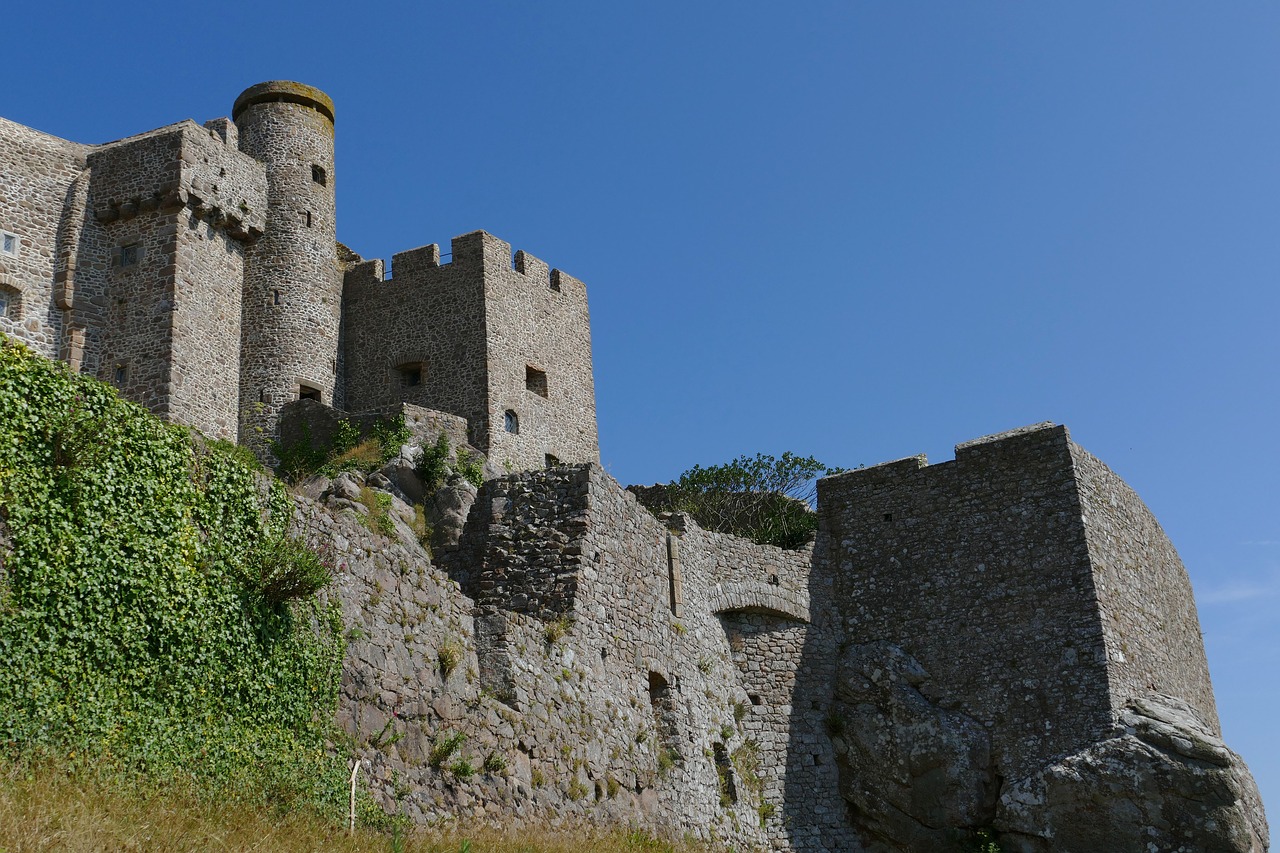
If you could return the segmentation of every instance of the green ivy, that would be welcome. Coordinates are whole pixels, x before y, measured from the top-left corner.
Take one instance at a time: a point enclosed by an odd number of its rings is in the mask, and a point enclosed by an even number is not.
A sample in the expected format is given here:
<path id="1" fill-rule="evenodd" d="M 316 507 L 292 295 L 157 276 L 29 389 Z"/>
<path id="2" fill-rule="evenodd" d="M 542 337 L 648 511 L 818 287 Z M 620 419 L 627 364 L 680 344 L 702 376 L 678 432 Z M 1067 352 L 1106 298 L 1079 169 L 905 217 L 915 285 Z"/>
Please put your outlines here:
<path id="1" fill-rule="evenodd" d="M 5 340 L 0 345 L 0 676 L 0 752 L 80 759 L 130 775 L 195 781 L 212 794 L 290 806 L 304 804 L 337 814 L 345 804 L 345 760 L 325 749 L 335 738 L 332 721 L 345 645 L 336 608 L 322 606 L 312 593 L 328 579 L 330 565 L 285 534 L 292 508 L 287 493 L 239 451 L 163 423 L 103 385 Z"/>

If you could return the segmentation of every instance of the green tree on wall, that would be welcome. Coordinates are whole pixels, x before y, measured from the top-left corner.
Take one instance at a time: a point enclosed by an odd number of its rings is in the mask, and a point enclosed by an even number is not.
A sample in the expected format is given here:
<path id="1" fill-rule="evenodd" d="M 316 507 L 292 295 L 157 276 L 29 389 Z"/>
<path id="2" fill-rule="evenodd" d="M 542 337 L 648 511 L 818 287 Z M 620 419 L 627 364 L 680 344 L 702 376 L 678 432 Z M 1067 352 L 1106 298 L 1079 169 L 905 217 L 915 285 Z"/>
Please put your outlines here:
<path id="1" fill-rule="evenodd" d="M 813 509 L 817 478 L 842 472 L 842 468 L 829 467 L 815 459 L 784 452 L 780 458 L 768 454 L 744 455 L 723 465 L 691 467 L 665 489 L 665 506 L 652 508 L 686 512 L 703 528 L 739 535 L 761 543 L 786 548 L 797 548 L 804 545 L 817 528 L 817 516 Z"/>

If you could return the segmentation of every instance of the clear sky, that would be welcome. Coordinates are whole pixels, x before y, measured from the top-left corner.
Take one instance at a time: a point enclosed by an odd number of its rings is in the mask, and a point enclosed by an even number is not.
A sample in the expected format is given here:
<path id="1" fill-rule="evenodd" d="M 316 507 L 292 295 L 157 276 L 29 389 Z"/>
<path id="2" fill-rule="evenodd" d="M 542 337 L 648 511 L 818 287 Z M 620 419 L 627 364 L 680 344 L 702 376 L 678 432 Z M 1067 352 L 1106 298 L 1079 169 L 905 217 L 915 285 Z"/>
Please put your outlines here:
<path id="1" fill-rule="evenodd" d="M 1280 243 L 1280 6 L 1274 3 L 1102 2 L 662 2 L 256 3 L 50 2 L 7 8 L 0 115 L 78 142 L 104 142 L 189 117 L 201 121 L 227 114 L 241 89 L 265 79 L 296 79 L 322 88 L 336 100 L 339 238 L 366 257 L 379 257 L 483 228 L 588 282 L 603 462 L 622 483 L 665 481 L 694 463 L 717 463 L 743 453 L 793 451 L 849 467 L 925 452 L 941 462 L 959 441 L 1039 421 L 1056 420 L 1135 487 L 1180 549 L 1194 583 L 1226 739 L 1250 764 L 1272 809 L 1280 809 L 1280 747 L 1269 714 L 1280 702 L 1280 466 L 1276 454 Z"/>

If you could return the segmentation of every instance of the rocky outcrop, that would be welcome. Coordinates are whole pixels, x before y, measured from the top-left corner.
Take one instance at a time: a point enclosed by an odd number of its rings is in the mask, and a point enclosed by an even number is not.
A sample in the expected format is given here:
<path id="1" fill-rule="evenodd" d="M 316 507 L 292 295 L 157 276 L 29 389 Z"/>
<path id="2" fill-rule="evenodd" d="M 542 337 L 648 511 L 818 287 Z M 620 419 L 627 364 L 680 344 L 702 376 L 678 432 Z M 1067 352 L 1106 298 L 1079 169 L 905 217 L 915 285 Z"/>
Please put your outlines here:
<path id="1" fill-rule="evenodd" d="M 1258 791 L 1246 766 L 1184 702 L 1162 695 L 1153 695 L 1131 703 L 1120 716 L 1121 734 L 1048 766 L 1032 777 L 1010 784 L 1000 798 L 996 825 L 1001 831 L 1001 844 L 1012 853 L 1087 853 L 1103 850 L 1119 853 L 1262 853 L 1269 849 L 1269 834 Z"/>
<path id="2" fill-rule="evenodd" d="M 996 792 L 988 737 L 981 724 L 958 712 L 940 707 L 927 696 L 929 675 L 919 663 L 900 648 L 887 642 L 853 646 L 840 661 L 832 716 L 828 722 L 840 768 L 841 793 L 851 807 L 850 815 L 868 851 L 943 851 L 970 828 L 988 825 L 994 812 Z"/>

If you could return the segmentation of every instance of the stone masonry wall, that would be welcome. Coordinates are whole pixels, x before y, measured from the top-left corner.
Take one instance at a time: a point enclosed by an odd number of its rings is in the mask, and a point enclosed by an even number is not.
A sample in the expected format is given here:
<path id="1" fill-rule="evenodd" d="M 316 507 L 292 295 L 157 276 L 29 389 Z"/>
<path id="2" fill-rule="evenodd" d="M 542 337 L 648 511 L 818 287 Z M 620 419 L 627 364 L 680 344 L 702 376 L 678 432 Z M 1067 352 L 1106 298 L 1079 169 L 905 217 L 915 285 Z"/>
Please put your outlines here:
<path id="1" fill-rule="evenodd" d="M 240 440 L 265 456 L 276 434 L 281 407 L 299 398 L 303 385 L 319 394 L 320 401 L 344 409 L 337 366 L 343 282 L 336 254 L 336 220 L 333 119 L 319 104 L 272 101 L 237 103 L 236 123 L 240 150 L 262 162 L 266 176 L 267 215 L 264 233 L 247 253 L 244 279 L 239 407 L 242 420 Z M 298 84 L 274 83 L 251 87 L 240 98 L 264 87 L 299 88 Z M 327 97 L 308 89 L 318 99 Z"/>
<path id="2" fill-rule="evenodd" d="M 471 444 L 485 450 L 485 431 L 472 419 L 487 410 L 487 375 L 485 363 L 484 276 L 481 232 L 476 232 L 453 239 L 451 262 L 441 265 L 439 246 L 434 244 L 394 255 L 391 278 L 385 280 L 382 260 L 362 261 L 347 272 L 344 293 L 344 350 L 346 406 L 353 411 L 374 410 L 405 402 L 449 412 L 469 420 Z M 418 385 L 409 385 L 409 368 L 420 371 Z"/>
<path id="3" fill-rule="evenodd" d="M 633 789 L 650 819 L 661 826 L 693 828 L 698 835 L 784 850 L 852 849 L 836 787 L 834 757 L 822 724 L 830 692 L 830 674 L 810 664 L 809 550 L 786 551 L 702 530 L 682 515 L 659 521 L 594 464 L 498 478 L 482 487 L 457 551 L 443 555 L 442 564 L 489 613 L 476 623 L 480 683 L 492 695 L 509 697 L 513 707 L 533 710 L 544 700 L 527 686 L 529 662 L 510 624 L 531 616 L 546 626 L 571 625 L 564 643 L 588 670 L 582 698 L 591 717 L 608 720 L 606 759 L 587 760 L 583 785 L 604 775 Z"/>
<path id="4" fill-rule="evenodd" d="M 847 641 L 857 646 L 888 642 L 907 652 L 929 675 L 935 700 L 944 710 L 961 712 L 979 722 L 989 732 L 997 774 L 1017 779 L 1042 765 L 1046 756 L 1069 754 L 1103 737 L 1112 725 L 1106 654 L 1068 435 L 1062 427 L 1038 427 L 959 445 L 954 461 L 926 467 L 923 456 L 850 472 L 819 481 L 819 512 L 835 582 L 834 597 L 844 614 Z"/>
<path id="5" fill-rule="evenodd" d="M 485 235 L 485 301 L 489 392 L 487 453 L 496 464 L 529 471 L 557 461 L 569 463 L 599 462 L 589 317 L 585 284 L 520 250 L 512 257 L 510 244 Z M 509 411 L 516 415 L 518 433 L 508 430 L 505 415 Z"/>
<path id="6" fill-rule="evenodd" d="M 1155 692 L 1178 698 L 1190 705 L 1210 731 L 1221 733 L 1193 593 L 1184 565 L 1160 525 L 1133 490 L 1099 460 L 1074 444 L 1070 445 L 1079 488 L 1080 500 L 1107 650 L 1113 710 L 1119 713 L 1127 703 Z"/>
<path id="7" fill-rule="evenodd" d="M 393 256 L 392 277 L 384 280 L 383 263 L 377 260 L 358 263 L 347 273 L 344 309 L 344 355 L 347 408 L 361 410 L 408 402 L 457 414 L 470 422 L 472 444 L 486 452 L 495 465 L 512 471 L 542 468 L 551 456 L 564 463 L 599 460 L 585 285 L 521 251 L 512 256 L 510 245 L 481 231 L 454 238 L 450 262 L 442 264 L 439 247 L 434 244 Z M 515 433 L 507 431 L 506 411 L 515 413 Z"/>
<path id="8" fill-rule="evenodd" d="M 83 232 L 77 254 L 75 287 L 71 295 L 77 327 L 86 330 L 84 368 L 121 387 L 122 393 L 170 419 L 196 427 L 218 438 L 236 437 L 244 244 L 262 232 L 265 212 L 265 177 L 260 166 L 211 130 L 187 121 L 94 149 L 88 159 L 92 174 L 88 202 L 94 223 Z"/>
<path id="9" fill-rule="evenodd" d="M 54 304 L 54 276 L 64 267 L 63 254 L 74 218 L 73 184 L 84 169 L 88 147 L 50 136 L 4 119 L 0 123 L 0 229 L 19 237 L 15 254 L 0 253 L 0 289 L 6 297 L 7 309 L 0 313 L 0 332 L 14 336 L 48 358 L 60 358 L 65 323 L 63 313 Z"/>

